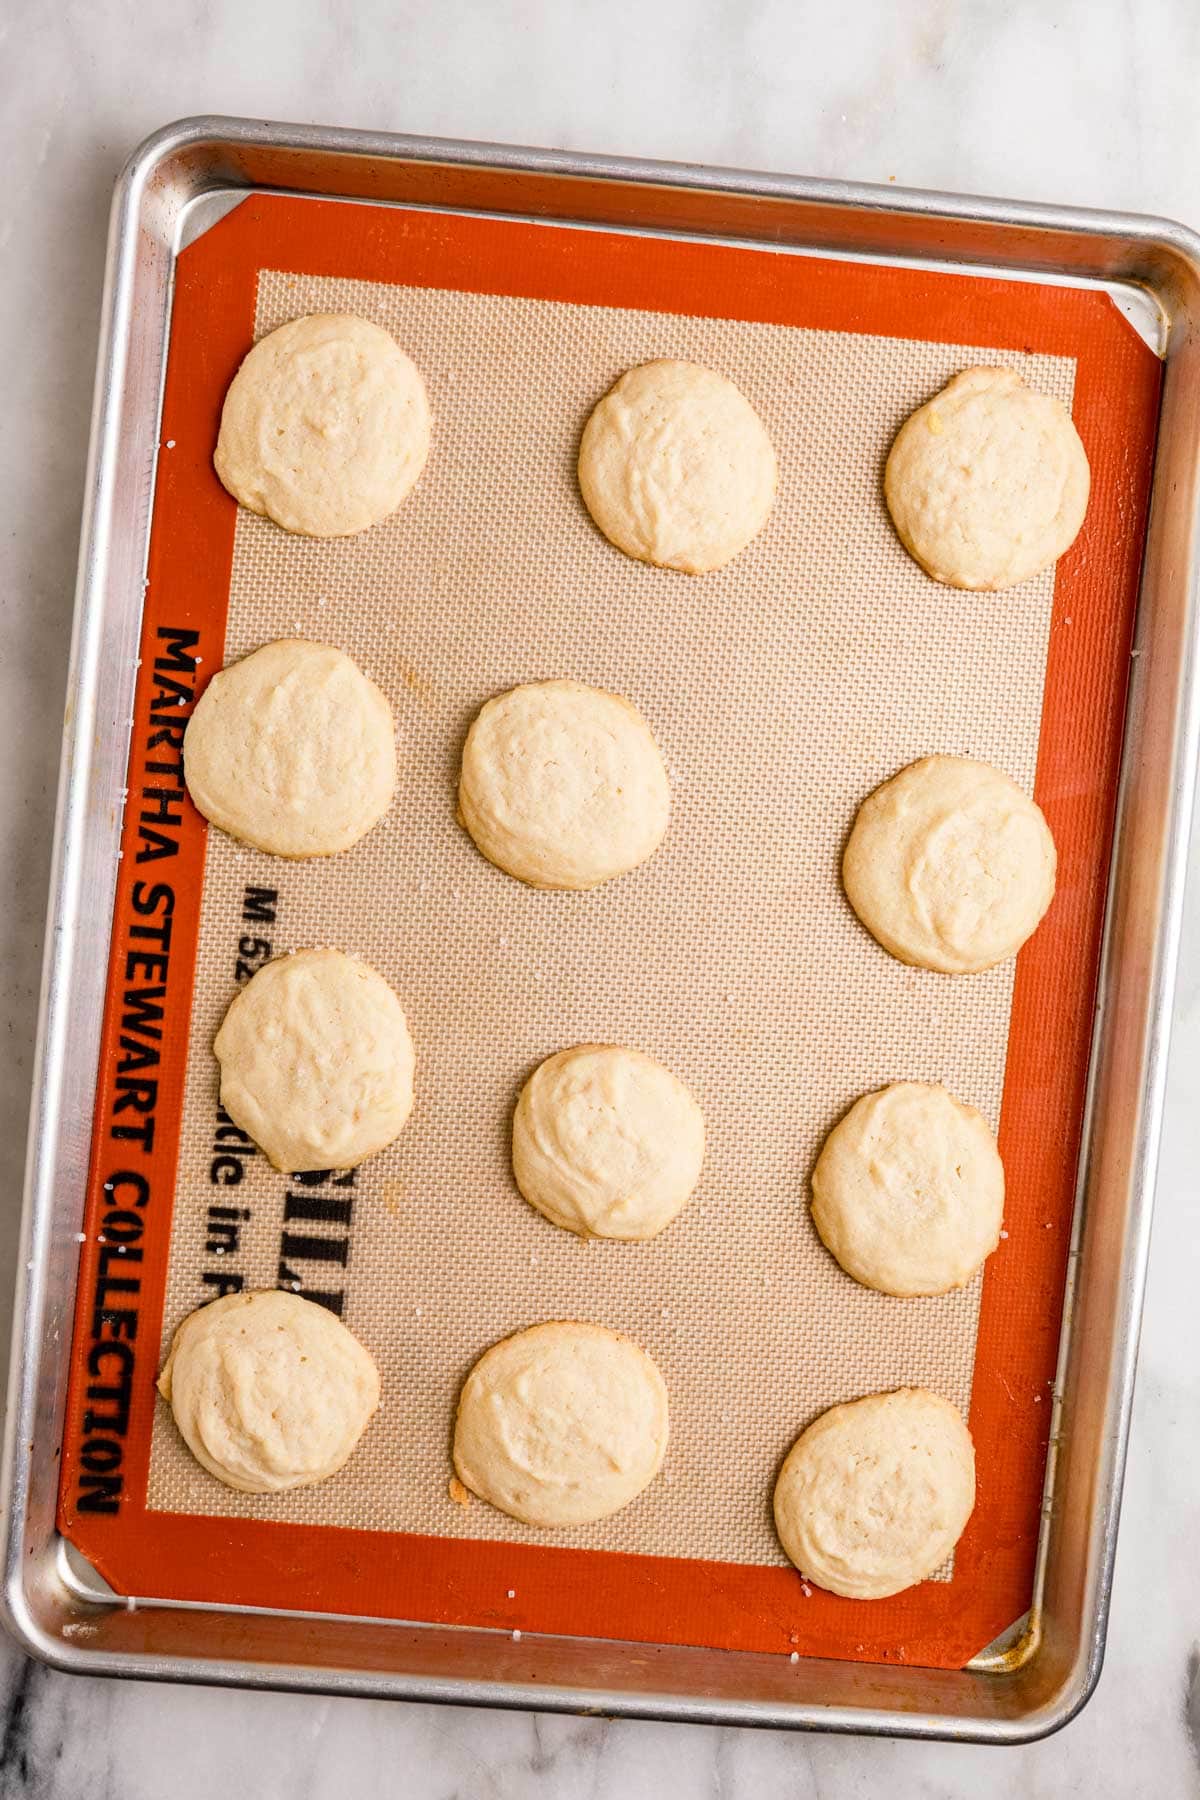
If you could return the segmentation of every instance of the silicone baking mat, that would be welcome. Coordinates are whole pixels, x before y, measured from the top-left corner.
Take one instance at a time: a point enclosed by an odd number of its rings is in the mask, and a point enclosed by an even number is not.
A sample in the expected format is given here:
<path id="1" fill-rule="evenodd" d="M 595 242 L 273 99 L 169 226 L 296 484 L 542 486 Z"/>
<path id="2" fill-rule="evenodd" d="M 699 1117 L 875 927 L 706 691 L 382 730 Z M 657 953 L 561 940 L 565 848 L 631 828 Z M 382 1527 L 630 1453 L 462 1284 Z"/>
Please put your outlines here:
<path id="1" fill-rule="evenodd" d="M 61 1496 L 61 1528 L 120 1592 L 958 1666 L 1022 1613 L 1030 1598 L 1130 636 L 1158 392 L 1158 363 L 1104 295 L 706 245 L 425 213 L 256 196 L 180 256 Z M 305 541 L 235 508 L 210 469 L 223 390 L 252 339 L 302 312 L 356 311 L 390 329 L 423 368 L 435 413 L 434 449 L 419 488 L 390 521 L 351 540 Z M 381 684 L 396 710 L 400 777 L 391 813 L 352 853 L 320 863 L 286 864 L 207 831 L 181 790 L 179 742 L 195 696 L 220 663 L 286 634 L 338 643 Z M 1037 792 L 1060 845 L 1059 896 L 1017 964 L 958 980 L 895 964 L 858 925 L 839 891 L 838 856 L 858 800 L 907 761 L 934 750 L 983 756 Z M 447 1492 L 454 1396 L 482 1348 L 526 1323 L 581 1316 L 630 1332 L 662 1366 L 672 1397 L 672 1440 L 661 1479 L 614 1519 L 549 1537 Z M 453 818 L 462 734 L 483 699 L 520 681 L 565 675 L 627 694 L 651 720 L 673 779 L 672 827 L 648 866 L 589 895 L 536 894 L 484 863 Z M 375 964 L 403 997 L 418 1051 L 417 1108 L 400 1141 L 350 1176 L 279 1177 L 219 1110 L 211 1038 L 238 984 L 269 956 L 333 942 Z M 1072 407 L 1094 468 L 1088 524 L 1059 570 L 1007 594 L 967 595 L 930 582 L 894 540 L 880 496 L 882 461 L 900 420 L 960 367 L 1001 359 Z M 332 1305 L 380 1362 L 384 1404 L 350 1464 L 322 1486 L 268 1498 L 225 1490 L 193 1463 L 152 1386 L 177 1321 L 214 1293 L 281 1283 Z M 968 1412 L 979 1455 L 979 1504 L 951 1568 L 892 1602 L 848 1603 L 808 1588 L 783 1560 L 769 1522 L 773 1475 L 798 1431 L 830 1403 L 906 1382 L 932 1385 Z M 825 1131 L 860 1092 L 897 1078 L 940 1080 L 998 1124 L 1008 1180 L 1005 1238 L 983 1277 L 949 1297 L 902 1302 L 858 1288 L 825 1254 L 808 1220 L 806 1178 Z M 725 370 L 762 414 L 780 455 L 780 500 L 761 538 L 721 573 L 695 580 L 628 561 L 592 528 L 574 483 L 577 437 L 592 404 L 626 366 L 663 354 Z M 701 1098 L 710 1140 L 702 1185 L 681 1220 L 652 1245 L 581 1243 L 526 1207 L 508 1171 L 508 1125 L 517 1088 L 543 1055 L 583 1039 L 633 1043 L 668 1062 Z"/>

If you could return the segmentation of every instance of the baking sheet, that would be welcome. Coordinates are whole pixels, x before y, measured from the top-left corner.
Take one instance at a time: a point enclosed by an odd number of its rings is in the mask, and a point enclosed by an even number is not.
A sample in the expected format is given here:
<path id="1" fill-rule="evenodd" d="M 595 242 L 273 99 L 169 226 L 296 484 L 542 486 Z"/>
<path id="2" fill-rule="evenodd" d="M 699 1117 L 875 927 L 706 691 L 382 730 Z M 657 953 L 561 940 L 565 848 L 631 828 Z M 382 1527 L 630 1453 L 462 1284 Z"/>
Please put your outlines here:
<path id="1" fill-rule="evenodd" d="M 1052 576 L 1005 596 L 964 596 L 929 583 L 893 540 L 878 493 L 883 458 L 899 419 L 967 362 L 1002 358 L 1069 403 L 1076 359 L 1016 352 L 1010 338 L 943 343 L 425 286 L 319 278 L 267 266 L 257 282 L 256 332 L 318 307 L 358 310 L 392 328 L 425 370 L 436 415 L 434 455 L 418 491 L 393 520 L 356 540 L 314 545 L 241 513 L 233 535 L 225 655 L 287 633 L 329 638 L 351 652 L 387 691 L 398 714 L 402 772 L 397 802 L 385 823 L 349 856 L 297 869 L 209 836 L 163 1332 L 219 1283 L 295 1281 L 333 1301 L 382 1364 L 385 1407 L 352 1462 L 331 1484 L 269 1501 L 232 1494 L 202 1475 L 155 1410 L 145 1514 L 234 1519 L 522 1544 L 546 1540 L 478 1504 L 461 1511 L 445 1493 L 454 1392 L 471 1360 L 493 1339 L 540 1317 L 587 1316 L 634 1333 L 660 1361 L 672 1392 L 673 1441 L 662 1479 L 625 1514 L 554 1540 L 560 1546 L 723 1567 L 782 1564 L 769 1524 L 769 1494 L 777 1461 L 807 1419 L 837 1399 L 906 1381 L 927 1381 L 965 1408 L 970 1403 L 980 1283 L 953 1297 L 900 1303 L 855 1287 L 828 1259 L 807 1222 L 804 1179 L 827 1126 L 861 1090 L 901 1076 L 941 1080 L 997 1121 L 1004 1082 L 1013 966 L 960 982 L 895 965 L 859 929 L 837 888 L 837 854 L 859 798 L 908 759 L 937 749 L 979 754 L 1033 785 L 1053 617 Z M 265 952 L 334 941 L 383 969 L 406 1001 L 418 1048 L 418 1110 L 400 1142 L 346 1184 L 285 1181 L 252 1156 L 231 1189 L 213 1170 L 235 1151 L 218 1116 L 211 1036 L 242 972 Z M 567 674 L 628 693 L 652 720 L 672 771 L 675 805 L 669 838 L 648 867 L 589 896 L 533 895 L 482 861 L 453 821 L 453 782 L 461 736 L 482 699 L 516 681 Z M 726 571 L 697 581 L 631 564 L 594 533 L 573 486 L 574 445 L 591 404 L 627 364 L 661 353 L 691 356 L 732 374 L 765 416 L 784 470 L 777 514 L 760 539 Z M 507 1174 L 506 1122 L 516 1090 L 536 1060 L 567 1043 L 597 1038 L 636 1043 L 676 1067 L 705 1105 L 710 1147 L 703 1186 L 683 1219 L 651 1246 L 578 1244 L 525 1208 Z M 992 1259 L 1029 1256 L 1032 1230 L 1066 1233 L 1062 1186 Z M 196 443 L 168 438 L 164 452 L 197 457 Z M 1021 1479 L 1035 1489 L 1041 1464 L 1027 1456 Z"/>

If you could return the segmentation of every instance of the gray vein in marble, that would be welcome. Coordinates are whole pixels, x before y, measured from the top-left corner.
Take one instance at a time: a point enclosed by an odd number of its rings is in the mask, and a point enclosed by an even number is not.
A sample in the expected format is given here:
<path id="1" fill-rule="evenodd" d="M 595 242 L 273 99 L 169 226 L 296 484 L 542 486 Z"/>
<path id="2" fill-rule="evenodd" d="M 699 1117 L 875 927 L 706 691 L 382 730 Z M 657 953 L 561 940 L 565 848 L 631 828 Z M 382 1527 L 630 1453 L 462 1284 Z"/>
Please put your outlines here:
<path id="1" fill-rule="evenodd" d="M 47 1672 L 27 1658 L 17 1663 L 14 1670 L 15 1678 L 5 1698 L 2 1735 L 0 1739 L 0 1794 L 9 1791 L 31 1793 L 35 1784 L 29 1751 L 29 1743 L 32 1720 L 31 1706 Z"/>
<path id="2" fill-rule="evenodd" d="M 1183 1698 L 1183 1712 L 1184 1724 L 1196 1769 L 1200 1773 L 1200 1642 L 1188 1653 Z"/>

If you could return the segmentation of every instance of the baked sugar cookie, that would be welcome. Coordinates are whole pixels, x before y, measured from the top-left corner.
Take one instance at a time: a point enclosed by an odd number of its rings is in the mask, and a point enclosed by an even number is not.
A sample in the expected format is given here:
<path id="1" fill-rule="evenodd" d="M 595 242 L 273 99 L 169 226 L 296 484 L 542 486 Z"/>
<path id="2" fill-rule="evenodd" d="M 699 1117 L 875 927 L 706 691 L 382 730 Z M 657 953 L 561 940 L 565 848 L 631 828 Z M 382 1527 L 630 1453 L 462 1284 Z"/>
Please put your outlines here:
<path id="1" fill-rule="evenodd" d="M 430 411 L 420 371 L 383 328 L 351 314 L 317 314 L 292 320 L 260 340 L 244 359 L 226 394 L 214 462 L 220 481 L 240 504 L 297 534 L 335 538 L 359 532 L 391 514 L 411 491 L 425 467 L 430 441 Z"/>
<path id="2" fill-rule="evenodd" d="M 459 817 L 485 858 L 535 888 L 586 889 L 632 870 L 651 856 L 666 832 L 671 794 L 662 756 L 642 715 L 622 697 L 566 679 L 518 687 L 486 703 L 472 725 L 463 750 L 459 790 Z"/>
<path id="3" fill-rule="evenodd" d="M 913 763 L 873 792 L 861 805 L 843 856 L 843 881 L 847 896 L 863 924 L 886 950 L 905 963 L 951 973 L 979 972 L 1015 954 L 1039 924 L 1053 899 L 1056 871 L 1055 844 L 1040 808 L 1006 775 L 990 765 L 967 758 L 938 755 Z"/>
<path id="4" fill-rule="evenodd" d="M 806 1578 L 834 1594 L 855 1599 L 885 1599 L 932 1576 L 953 1550 L 973 1510 L 975 1498 L 974 1448 L 967 1427 L 954 1405 L 926 1389 L 906 1388 L 833 1407 L 818 1418 L 797 1440 L 782 1466 L 774 1492 L 775 1523 L 784 1552 Z"/>
<path id="5" fill-rule="evenodd" d="M 406 1019 L 397 996 L 376 970 L 336 949 L 314 948 L 275 958 L 255 974 L 230 1005 L 213 1045 L 221 1070 L 220 1099 L 228 1114 L 263 1150 L 273 1166 L 284 1173 L 350 1168 L 391 1143 L 405 1125 L 413 1103 L 414 1053 Z"/>
<path id="6" fill-rule="evenodd" d="M 531 1327 L 495 1345 L 484 1354 L 469 1373 L 459 1400 L 453 1450 L 455 1470 L 467 1488 L 505 1513 L 532 1525 L 550 1528 L 589 1523 L 622 1509 L 647 1487 L 662 1465 L 668 1438 L 668 1396 L 660 1371 L 640 1346 L 619 1333 L 588 1323 L 553 1322 Z"/>
<path id="7" fill-rule="evenodd" d="M 812 1215 L 819 1235 L 843 1269 L 861 1284 L 895 1296 L 935 1295 L 966 1284 L 999 1242 L 1005 1196 L 1004 1171 L 994 1138 L 982 1114 L 956 1100 L 942 1086 L 902 1081 L 861 1097 L 828 1136 L 812 1175 Z"/>
<path id="8" fill-rule="evenodd" d="M 189 1315 L 176 1330 L 158 1385 L 192 1454 L 207 1471 L 231 1488 L 250 1493 L 277 1492 L 322 1481 L 340 1469 L 355 1448 L 379 1403 L 380 1383 L 377 1367 L 368 1352 L 329 1310 L 296 1294 L 272 1290 L 231 1294 L 213 1301 Z"/>
<path id="9" fill-rule="evenodd" d="M 593 410 L 582 435 L 577 472 L 583 498 L 597 526 L 612 543 L 637 560 L 694 574 L 716 570 L 732 559 L 760 532 L 772 510 L 777 484 L 777 463 L 772 443 L 757 413 L 734 383 L 713 370 L 683 360 L 661 359 L 632 368 L 621 377 Z"/>
<path id="10" fill-rule="evenodd" d="M 184 776 L 192 799 L 205 818 L 240 840 L 277 855 L 294 858 L 330 855 L 349 848 L 376 824 L 390 804 L 396 779 L 395 727 L 389 704 L 379 688 L 341 651 L 328 645 L 293 639 L 269 643 L 216 675 L 202 693 L 184 736 Z"/>
<path id="11" fill-rule="evenodd" d="M 1066 552 L 1082 527 L 1089 496 L 1090 472 L 1085 450 L 1068 411 L 1055 399 L 1030 389 L 1013 369 L 980 367 L 961 372 L 940 393 L 910 416 L 893 442 L 885 470 L 885 498 L 900 539 L 911 554 L 934 579 L 967 590 L 1001 590 L 1032 578 Z"/>
<path id="12" fill-rule="evenodd" d="M 515 1178 L 522 1195 L 551 1222 L 581 1235 L 633 1240 L 653 1238 L 679 1214 L 699 1180 L 704 1150 L 703 1113 L 684 1084 L 669 1070 L 642 1052 L 616 1046 L 586 1044 L 559 1052 L 542 1063 L 524 1086 L 514 1115 L 512 1153 Z"/>

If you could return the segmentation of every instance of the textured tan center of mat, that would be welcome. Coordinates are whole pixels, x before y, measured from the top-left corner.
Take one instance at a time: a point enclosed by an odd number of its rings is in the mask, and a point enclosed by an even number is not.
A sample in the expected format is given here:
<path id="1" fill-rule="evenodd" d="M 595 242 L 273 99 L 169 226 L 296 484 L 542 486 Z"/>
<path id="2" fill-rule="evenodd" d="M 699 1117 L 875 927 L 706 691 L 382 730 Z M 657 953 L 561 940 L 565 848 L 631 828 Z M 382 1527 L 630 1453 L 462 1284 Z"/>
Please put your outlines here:
<path id="1" fill-rule="evenodd" d="M 385 688 L 397 715 L 401 778 L 392 812 L 352 853 L 324 862 L 285 864 L 210 832 L 166 1314 L 168 1331 L 226 1275 L 274 1286 L 287 1233 L 304 1287 L 344 1293 L 344 1318 L 382 1368 L 383 1407 L 348 1467 L 322 1487 L 264 1499 L 227 1491 L 195 1465 L 159 1408 L 148 1489 L 152 1508 L 457 1536 L 530 1540 L 744 1563 L 780 1562 L 768 1502 L 778 1461 L 801 1427 L 828 1404 L 899 1383 L 928 1383 L 965 1409 L 970 1397 L 980 1282 L 951 1297 L 901 1302 L 859 1288 L 827 1257 L 807 1218 L 807 1175 L 826 1130 L 860 1092 L 898 1078 L 936 1079 L 998 1121 L 1013 967 L 955 980 L 896 964 L 860 929 L 838 888 L 838 855 L 860 797 L 910 759 L 935 751 L 971 753 L 1033 786 L 1052 591 L 1050 574 L 1007 595 L 965 595 L 928 581 L 893 537 L 881 499 L 881 463 L 903 415 L 969 362 L 1005 360 L 1070 405 L 1074 362 L 880 338 L 264 273 L 259 283 L 258 334 L 308 310 L 353 310 L 388 327 L 424 370 L 436 416 L 433 451 L 420 487 L 392 520 L 350 541 L 308 542 L 244 512 L 237 523 L 226 658 L 285 634 L 325 639 L 346 649 Z M 373 962 L 403 997 L 417 1048 L 417 1108 L 398 1144 L 359 1170 L 352 1188 L 288 1182 L 256 1155 L 213 1176 L 218 1082 L 210 1041 L 235 990 L 240 937 L 285 949 L 330 942 Z M 474 1358 L 496 1338 L 544 1318 L 586 1318 L 632 1333 L 662 1366 L 671 1394 L 671 1443 L 662 1478 L 621 1515 L 548 1538 L 475 1502 L 464 1512 L 446 1493 L 455 1392 Z M 538 895 L 486 864 L 454 821 L 454 785 L 463 732 L 483 699 L 520 681 L 569 675 L 628 695 L 653 724 L 673 779 L 673 818 L 661 851 L 642 869 L 589 895 Z M 625 367 L 660 354 L 708 362 L 738 382 L 765 419 L 781 459 L 780 501 L 764 534 L 723 572 L 694 580 L 627 561 L 591 527 L 573 479 L 577 436 L 592 404 Z M 670 1064 L 702 1100 L 710 1140 L 702 1186 L 680 1220 L 650 1245 L 583 1243 L 539 1218 L 513 1188 L 507 1156 L 510 1110 L 521 1081 L 546 1053 L 585 1039 L 635 1044 Z M 249 884 L 278 890 L 276 923 L 242 922 Z"/>

